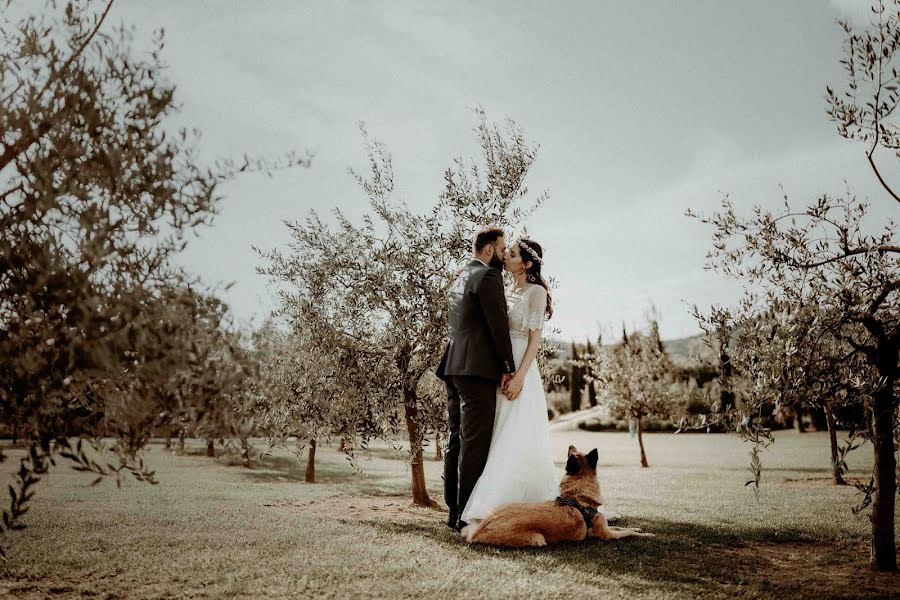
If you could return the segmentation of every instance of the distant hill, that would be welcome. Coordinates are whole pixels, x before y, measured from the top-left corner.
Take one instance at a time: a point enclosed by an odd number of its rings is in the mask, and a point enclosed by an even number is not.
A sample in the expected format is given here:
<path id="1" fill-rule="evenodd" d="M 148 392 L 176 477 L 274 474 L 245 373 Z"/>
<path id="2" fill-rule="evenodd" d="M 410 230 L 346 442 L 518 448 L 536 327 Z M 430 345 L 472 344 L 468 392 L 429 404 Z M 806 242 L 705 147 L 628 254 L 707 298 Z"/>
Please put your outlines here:
<path id="1" fill-rule="evenodd" d="M 696 362 L 695 356 L 699 355 L 704 356 L 709 354 L 709 348 L 705 345 L 703 333 L 694 335 L 670 340 L 663 340 L 663 344 L 669 355 L 676 364 L 683 364 Z M 552 339 L 548 342 L 558 349 L 557 360 L 567 360 L 571 358 L 571 342 L 556 339 Z M 579 348 L 583 347 L 583 343 L 579 343 Z"/>
<path id="2" fill-rule="evenodd" d="M 710 357 L 711 350 L 706 344 L 704 340 L 704 334 L 695 334 L 697 335 L 669 340 L 664 340 L 663 344 L 669 355 L 676 364 L 693 363 L 697 362 L 697 356 Z"/>

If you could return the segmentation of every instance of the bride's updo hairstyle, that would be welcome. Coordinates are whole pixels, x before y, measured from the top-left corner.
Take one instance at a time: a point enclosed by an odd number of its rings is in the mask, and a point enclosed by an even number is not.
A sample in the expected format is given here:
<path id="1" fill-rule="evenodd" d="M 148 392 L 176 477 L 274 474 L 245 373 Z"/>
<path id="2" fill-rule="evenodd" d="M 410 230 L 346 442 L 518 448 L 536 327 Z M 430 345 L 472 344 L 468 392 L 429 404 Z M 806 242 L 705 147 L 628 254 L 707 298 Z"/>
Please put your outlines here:
<path id="1" fill-rule="evenodd" d="M 552 304 L 552 299 L 548 283 L 543 277 L 541 273 L 541 269 L 543 260 L 543 250 L 540 244 L 532 240 L 521 238 L 517 243 L 520 253 L 523 262 L 531 262 L 531 266 L 526 271 L 526 280 L 530 283 L 540 285 L 547 291 L 547 295 L 546 318 L 551 318 L 553 313 Z"/>

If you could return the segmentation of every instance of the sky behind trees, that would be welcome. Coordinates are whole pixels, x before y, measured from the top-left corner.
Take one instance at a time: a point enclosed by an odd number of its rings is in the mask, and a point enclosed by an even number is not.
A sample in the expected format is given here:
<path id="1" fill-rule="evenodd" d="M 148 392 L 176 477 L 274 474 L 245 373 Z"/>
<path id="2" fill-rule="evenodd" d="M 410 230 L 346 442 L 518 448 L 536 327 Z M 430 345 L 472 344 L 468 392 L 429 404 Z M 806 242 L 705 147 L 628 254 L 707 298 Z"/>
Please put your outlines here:
<path id="1" fill-rule="evenodd" d="M 202 149 L 209 157 L 310 150 L 316 153 L 312 167 L 265 176 L 251 175 L 227 185 L 221 215 L 190 244 L 181 262 L 210 285 L 236 284 L 223 294 L 240 320 L 257 322 L 276 305 L 250 245 L 267 248 L 288 243 L 283 219 L 301 219 L 312 209 L 325 213 L 337 205 L 354 219 L 366 208 L 366 198 L 346 170 L 366 168 L 359 121 L 393 153 L 398 194 L 412 206 L 429 207 L 441 193 L 443 173 L 455 156 L 478 157 L 472 108 L 481 104 L 491 120 L 514 119 L 541 149 L 528 183 L 534 195 L 548 189 L 551 198 L 528 225 L 528 233 L 546 248 L 545 273 L 557 278 L 555 324 L 567 340 L 639 325 L 652 302 L 657 308 L 664 339 L 698 333 L 687 305 L 735 302 L 740 287 L 702 269 L 712 230 L 683 216 L 687 207 L 706 214 L 718 206 L 725 191 L 743 209 L 782 202 L 780 183 L 795 203 L 850 188 L 860 196 L 871 195 L 877 219 L 897 212 L 878 189 L 865 164 L 864 149 L 838 138 L 824 112 L 824 86 L 843 84 L 840 64 L 842 34 L 834 20 L 842 15 L 858 22 L 865 17 L 865 2 L 837 1 L 772 2 L 571 2 L 553 6 L 537 2 L 259 2 L 123 0 L 113 16 L 137 25 L 139 38 L 158 26 L 166 29 L 168 70 L 184 107 L 176 122 L 203 131 Z"/>

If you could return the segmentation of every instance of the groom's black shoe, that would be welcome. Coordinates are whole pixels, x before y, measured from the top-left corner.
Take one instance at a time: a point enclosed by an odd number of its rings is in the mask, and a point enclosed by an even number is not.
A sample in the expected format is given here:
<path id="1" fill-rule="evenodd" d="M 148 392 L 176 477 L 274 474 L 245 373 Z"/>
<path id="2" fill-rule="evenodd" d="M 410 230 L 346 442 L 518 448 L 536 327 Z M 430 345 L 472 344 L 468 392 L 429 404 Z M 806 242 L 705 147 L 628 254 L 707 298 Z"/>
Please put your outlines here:
<path id="1" fill-rule="evenodd" d="M 461 533 L 463 528 L 465 528 L 469 524 L 462 520 L 459 520 L 456 527 L 454 529 L 457 533 Z"/>
<path id="2" fill-rule="evenodd" d="M 458 520 L 458 515 L 452 512 L 451 512 L 448 518 L 447 526 L 454 530 L 457 530 Z"/>

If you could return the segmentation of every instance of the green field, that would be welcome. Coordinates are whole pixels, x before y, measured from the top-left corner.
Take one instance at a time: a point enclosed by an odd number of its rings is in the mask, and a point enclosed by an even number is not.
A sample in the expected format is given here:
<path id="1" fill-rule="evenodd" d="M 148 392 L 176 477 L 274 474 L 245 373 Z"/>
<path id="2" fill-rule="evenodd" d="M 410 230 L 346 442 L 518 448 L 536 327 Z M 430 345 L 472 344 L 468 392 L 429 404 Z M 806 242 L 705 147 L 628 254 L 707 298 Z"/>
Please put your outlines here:
<path id="1" fill-rule="evenodd" d="M 851 514 L 857 490 L 829 484 L 827 435 L 784 432 L 763 456 L 765 470 L 758 500 L 744 484 L 749 475 L 746 445 L 732 436 L 651 434 L 645 437 L 651 469 L 639 469 L 636 441 L 620 433 L 554 433 L 560 471 L 569 442 L 584 450 L 600 448 L 600 482 L 608 505 L 624 515 L 622 523 L 657 533 L 657 538 L 573 544 L 534 550 L 503 550 L 469 546 L 444 525 L 444 513 L 410 507 L 405 497 L 407 468 L 388 447 L 374 448 L 371 459 L 359 461 L 364 474 L 354 474 L 344 455 L 331 448 L 320 449 L 317 485 L 303 483 L 303 468 L 290 453 L 279 453 L 251 470 L 203 457 L 199 441 L 182 457 L 153 444 L 148 456 L 161 482 L 154 487 L 128 480 L 120 491 L 110 480 L 90 488 L 91 477 L 58 466 L 40 486 L 25 528 L 6 539 L 10 555 L 0 586 L 0 597 L 25 598 L 356 598 L 553 598 L 634 597 L 638 598 L 707 597 L 900 597 L 900 575 L 877 575 L 868 570 L 868 518 Z M 852 477 L 866 477 L 872 449 L 863 446 L 851 457 Z M 426 468 L 433 497 L 441 498 L 440 463 L 430 460 Z M 16 468 L 21 451 L 12 450 L 2 469 L 6 476 Z"/>

